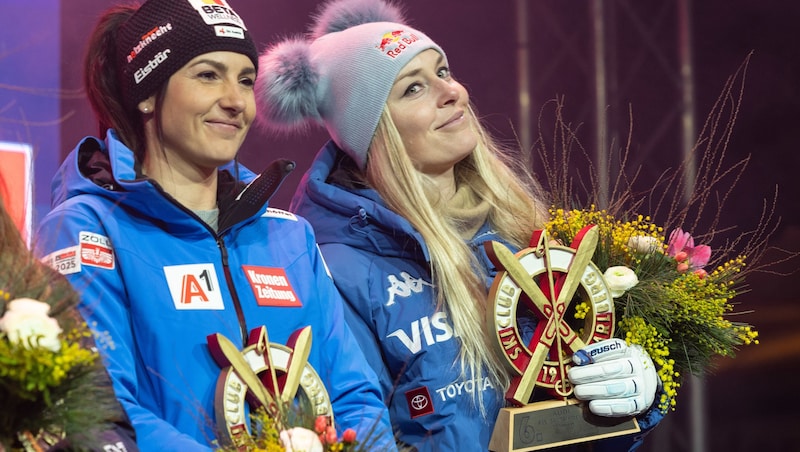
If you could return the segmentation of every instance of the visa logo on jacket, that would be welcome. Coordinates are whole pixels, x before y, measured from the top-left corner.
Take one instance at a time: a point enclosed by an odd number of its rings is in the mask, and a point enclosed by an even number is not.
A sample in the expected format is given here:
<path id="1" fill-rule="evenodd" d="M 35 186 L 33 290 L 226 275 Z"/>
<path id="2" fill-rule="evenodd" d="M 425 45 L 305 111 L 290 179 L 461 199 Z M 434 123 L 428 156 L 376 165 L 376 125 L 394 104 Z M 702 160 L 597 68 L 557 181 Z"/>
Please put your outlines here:
<path id="1" fill-rule="evenodd" d="M 398 329 L 387 336 L 399 339 L 402 343 L 411 353 L 416 354 L 422 349 L 422 339 L 425 339 L 425 345 L 429 346 L 450 340 L 455 336 L 452 328 L 447 321 L 447 317 L 446 313 L 439 312 L 431 316 L 425 316 L 411 323 L 411 335 L 402 329 Z"/>

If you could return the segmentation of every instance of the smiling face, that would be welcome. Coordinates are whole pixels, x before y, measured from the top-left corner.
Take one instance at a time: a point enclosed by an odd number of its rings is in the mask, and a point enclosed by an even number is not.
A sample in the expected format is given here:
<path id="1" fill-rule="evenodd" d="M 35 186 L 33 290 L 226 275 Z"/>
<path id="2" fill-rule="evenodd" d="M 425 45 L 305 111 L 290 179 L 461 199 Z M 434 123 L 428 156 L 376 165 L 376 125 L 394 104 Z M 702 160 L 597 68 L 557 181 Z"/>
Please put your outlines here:
<path id="1" fill-rule="evenodd" d="M 398 75 L 387 100 L 387 105 L 392 118 L 410 158 L 419 171 L 435 178 L 443 176 L 451 177 L 454 165 L 469 155 L 477 145 L 477 136 L 472 127 L 472 118 L 469 112 L 469 97 L 465 88 L 452 77 L 443 56 L 433 48 L 422 52 L 409 62 Z"/>
<path id="2" fill-rule="evenodd" d="M 147 139 L 145 168 L 155 175 L 161 173 L 165 168 L 154 168 L 153 164 L 159 167 L 159 162 L 169 165 L 170 169 L 190 178 L 196 173 L 201 176 L 211 174 L 219 166 L 228 162 L 234 158 L 246 136 L 255 116 L 254 82 L 256 74 L 252 61 L 245 55 L 233 52 L 221 51 L 203 54 L 193 59 L 171 76 L 161 102 L 159 115 L 160 133 L 156 132 L 154 122 L 146 120 Z M 140 111 L 152 110 L 155 95 L 139 104 Z"/>

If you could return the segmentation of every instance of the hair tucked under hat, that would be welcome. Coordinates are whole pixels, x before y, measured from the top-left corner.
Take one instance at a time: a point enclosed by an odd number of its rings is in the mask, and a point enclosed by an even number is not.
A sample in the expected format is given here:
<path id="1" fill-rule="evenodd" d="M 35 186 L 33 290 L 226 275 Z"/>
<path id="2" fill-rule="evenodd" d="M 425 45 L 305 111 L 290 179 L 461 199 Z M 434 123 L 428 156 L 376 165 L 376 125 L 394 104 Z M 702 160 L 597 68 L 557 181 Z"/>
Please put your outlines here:
<path id="1" fill-rule="evenodd" d="M 260 116 L 269 127 L 279 130 L 304 129 L 310 121 L 320 122 L 325 126 L 335 143 L 356 161 L 360 168 L 365 168 L 367 153 L 388 96 L 398 74 L 407 63 L 422 51 L 432 48 L 445 55 L 443 50 L 425 34 L 407 25 L 399 8 L 389 3 L 373 0 L 334 0 L 325 4 L 317 16 L 309 39 L 295 38 L 282 41 L 263 52 L 260 58 L 260 71 L 257 80 L 257 99 L 260 103 Z"/>
<path id="2" fill-rule="evenodd" d="M 177 71 L 192 59 L 202 54 L 215 51 L 229 51 L 244 54 L 258 67 L 258 52 L 241 17 L 223 0 L 148 0 L 121 26 L 117 35 L 117 68 L 120 75 L 123 103 L 127 109 L 134 109 L 138 103 L 152 95 Z"/>

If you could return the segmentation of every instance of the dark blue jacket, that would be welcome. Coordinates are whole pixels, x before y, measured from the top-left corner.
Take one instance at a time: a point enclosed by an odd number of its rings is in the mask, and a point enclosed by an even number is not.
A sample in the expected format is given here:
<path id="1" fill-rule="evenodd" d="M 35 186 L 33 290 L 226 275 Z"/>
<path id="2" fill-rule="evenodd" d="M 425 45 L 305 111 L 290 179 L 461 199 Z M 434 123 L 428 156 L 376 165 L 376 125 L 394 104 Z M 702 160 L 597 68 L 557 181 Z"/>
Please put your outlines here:
<path id="1" fill-rule="evenodd" d="M 470 451 L 487 449 L 498 412 L 504 405 L 503 393 L 488 382 L 461 377 L 458 359 L 459 341 L 454 337 L 452 325 L 446 314 L 435 310 L 435 296 L 431 283 L 428 249 L 421 236 L 406 220 L 387 208 L 375 190 L 347 188 L 328 182 L 340 152 L 331 141 L 320 151 L 296 191 L 291 210 L 307 219 L 312 225 L 336 285 L 346 301 L 345 316 L 380 379 L 385 400 L 390 409 L 390 416 L 402 442 L 414 446 L 420 451 Z M 468 242 L 488 275 L 487 288 L 497 271 L 484 252 L 483 242 L 491 240 L 507 243 L 487 224 Z M 485 416 L 481 415 L 471 399 L 474 392 L 479 393 L 489 413 Z M 626 446 L 609 450 L 627 450 Z M 631 437 L 625 440 L 630 446 Z"/>

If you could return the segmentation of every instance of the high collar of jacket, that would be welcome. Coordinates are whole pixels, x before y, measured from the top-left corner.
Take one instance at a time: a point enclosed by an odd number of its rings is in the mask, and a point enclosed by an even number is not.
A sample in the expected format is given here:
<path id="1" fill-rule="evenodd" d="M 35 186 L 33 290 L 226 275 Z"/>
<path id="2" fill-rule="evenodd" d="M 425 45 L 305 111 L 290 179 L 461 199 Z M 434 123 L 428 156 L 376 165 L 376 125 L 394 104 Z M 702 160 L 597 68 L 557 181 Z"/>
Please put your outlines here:
<path id="1" fill-rule="evenodd" d="M 291 210 L 309 221 L 314 228 L 319 244 L 339 243 L 378 253 L 384 256 L 429 261 L 428 250 L 421 236 L 406 219 L 388 208 L 375 190 L 370 188 L 349 188 L 330 182 L 329 178 L 342 151 L 330 140 L 317 154 L 310 168 L 303 177 L 294 195 L 291 205 Z"/>
<path id="2" fill-rule="evenodd" d="M 55 207 L 81 195 L 93 195 L 107 199 L 124 209 L 133 210 L 172 233 L 182 233 L 204 231 L 206 227 L 191 212 L 158 187 L 155 182 L 138 173 L 134 153 L 118 140 L 117 135 L 113 130 L 109 130 L 105 141 L 91 136 L 83 139 L 62 163 L 51 184 L 52 206 Z M 218 202 L 222 214 L 229 202 L 255 175 L 245 167 L 234 161 L 220 168 L 218 190 Z"/>

